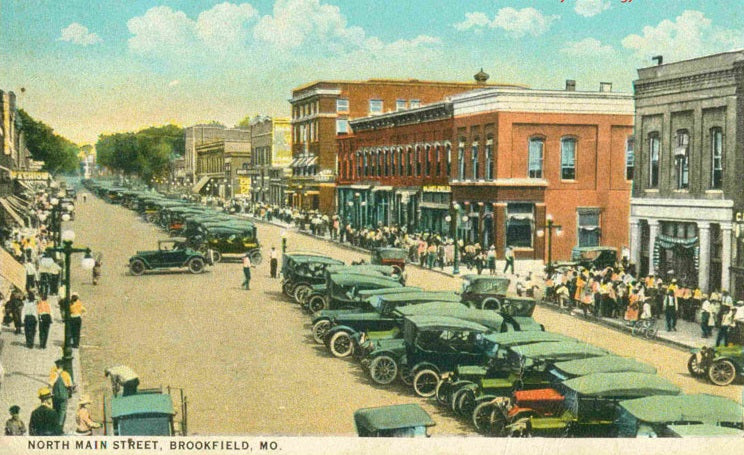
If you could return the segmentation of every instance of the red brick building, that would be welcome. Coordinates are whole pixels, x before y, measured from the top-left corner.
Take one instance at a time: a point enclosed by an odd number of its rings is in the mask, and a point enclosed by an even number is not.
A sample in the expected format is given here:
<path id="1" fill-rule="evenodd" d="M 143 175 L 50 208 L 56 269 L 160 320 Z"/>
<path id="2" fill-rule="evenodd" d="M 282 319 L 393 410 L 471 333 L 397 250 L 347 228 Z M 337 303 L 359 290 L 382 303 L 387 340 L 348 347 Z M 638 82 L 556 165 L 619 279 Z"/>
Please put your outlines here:
<path id="1" fill-rule="evenodd" d="M 335 180 L 337 169 L 337 137 L 350 133 L 349 121 L 353 119 L 384 114 L 418 107 L 443 100 L 447 96 L 468 91 L 480 87 L 516 87 L 508 84 L 486 84 L 482 77 L 473 82 L 440 82 L 436 81 L 377 79 L 362 81 L 316 81 L 294 89 L 290 101 L 292 112 L 292 149 L 294 158 L 291 164 L 293 171 L 288 190 L 290 205 L 318 209 L 328 213 L 335 212 Z"/>
<path id="2" fill-rule="evenodd" d="M 452 97 L 454 113 L 453 152 L 451 175 L 452 199 L 461 209 L 460 234 L 468 240 L 496 246 L 498 256 L 502 256 L 506 245 L 514 247 L 518 258 L 542 260 L 547 257 L 546 219 L 549 214 L 561 229 L 552 236 L 552 259 L 569 259 L 572 247 L 604 245 L 620 248 L 628 246 L 628 223 L 631 182 L 627 178 L 628 154 L 632 159 L 633 95 L 612 93 L 610 84 L 602 84 L 598 92 L 576 92 L 570 80 L 565 91 L 502 89 L 475 91 Z"/>

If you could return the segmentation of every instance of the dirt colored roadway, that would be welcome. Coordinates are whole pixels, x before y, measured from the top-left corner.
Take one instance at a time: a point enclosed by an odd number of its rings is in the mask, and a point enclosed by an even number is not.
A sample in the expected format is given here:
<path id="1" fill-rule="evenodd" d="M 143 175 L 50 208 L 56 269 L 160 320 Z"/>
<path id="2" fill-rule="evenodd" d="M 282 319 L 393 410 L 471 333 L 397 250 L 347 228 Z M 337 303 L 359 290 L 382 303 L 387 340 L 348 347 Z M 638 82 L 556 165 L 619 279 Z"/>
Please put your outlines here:
<path id="1" fill-rule="evenodd" d="M 434 405 L 419 400 L 407 389 L 374 387 L 354 362 L 335 359 L 313 342 L 309 334 L 309 318 L 281 295 L 279 281 L 269 279 L 267 261 L 255 270 L 251 291 L 241 290 L 242 272 L 239 263 L 219 264 L 208 273 L 195 276 L 187 273 L 129 276 L 125 264 L 133 251 L 154 248 L 157 239 L 167 237 L 152 225 L 140 221 L 132 211 L 89 197 L 87 203 L 78 203 L 77 219 L 73 224 L 79 242 L 103 253 L 103 279 L 97 288 L 91 285 L 89 276 L 76 266 L 72 275 L 88 311 L 84 320 L 81 356 L 86 391 L 92 395 L 99 419 L 101 396 L 109 390 L 102 371 L 113 364 L 127 364 L 140 374 L 142 386 L 170 385 L 184 387 L 189 395 L 189 433 L 206 434 L 345 435 L 353 434 L 352 413 L 357 408 L 409 402 L 421 402 L 437 422 L 434 434 L 473 434 L 470 425 L 452 418 Z M 738 400 L 741 387 L 719 388 L 691 378 L 686 371 L 686 353 L 642 340 L 568 316 L 538 309 L 535 318 L 551 330 L 571 335 L 624 355 L 631 355 L 656 366 L 662 375 L 690 392 L 718 393 Z M 289 248 L 323 252 L 346 261 L 358 259 L 363 255 L 294 233 L 288 233 Z M 408 284 L 435 289 L 457 289 L 458 279 L 410 268 Z M 272 244 L 280 248 L 280 228 L 261 225 L 258 232 L 266 253 Z"/>

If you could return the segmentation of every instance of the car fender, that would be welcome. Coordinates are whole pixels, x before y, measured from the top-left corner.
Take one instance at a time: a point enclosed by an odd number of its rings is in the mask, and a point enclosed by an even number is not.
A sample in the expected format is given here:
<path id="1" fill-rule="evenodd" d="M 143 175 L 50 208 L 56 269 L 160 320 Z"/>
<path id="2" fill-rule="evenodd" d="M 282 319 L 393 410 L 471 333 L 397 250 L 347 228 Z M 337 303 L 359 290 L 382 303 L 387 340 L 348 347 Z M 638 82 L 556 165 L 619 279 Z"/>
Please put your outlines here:
<path id="1" fill-rule="evenodd" d="M 412 373 L 414 373 L 423 369 L 430 369 L 434 371 L 438 374 L 440 373 L 440 368 L 433 364 L 429 362 L 421 362 L 417 364 L 411 369 Z"/>
<path id="2" fill-rule="evenodd" d="M 742 366 L 741 364 L 742 360 L 732 356 L 715 356 L 711 362 L 711 364 L 716 362 L 718 361 L 727 360 L 731 362 L 734 366 L 736 369 L 736 373 L 739 375 L 743 374 L 742 373 Z"/>
<path id="3" fill-rule="evenodd" d="M 181 267 L 187 267 L 189 262 L 193 259 L 197 258 L 201 259 L 204 263 L 206 265 L 210 264 L 209 260 L 204 256 L 202 255 L 193 255 L 193 256 L 186 257 L 188 258 L 182 263 Z"/>
<path id="4" fill-rule="evenodd" d="M 135 260 L 141 260 L 145 265 L 148 269 L 152 268 L 151 264 L 150 263 L 145 257 L 139 256 L 134 256 L 129 259 L 129 264 L 130 264 Z"/>
<path id="5" fill-rule="evenodd" d="M 380 350 L 376 351 L 373 351 L 367 356 L 370 361 L 375 358 L 384 355 L 388 356 L 394 359 L 400 363 L 405 363 L 405 355 L 401 356 L 393 351 L 389 350 Z"/>
<path id="6" fill-rule="evenodd" d="M 311 324 L 314 325 L 318 322 L 323 320 L 327 320 L 332 322 L 332 318 L 329 316 L 321 314 L 319 315 L 320 312 L 315 312 L 317 313 L 314 313 L 311 320 Z"/>
<path id="7" fill-rule="evenodd" d="M 329 342 L 332 336 L 339 332 L 347 332 L 350 337 L 357 331 L 348 326 L 339 325 L 333 327 L 326 332 L 325 337 L 326 342 Z"/>
<path id="8" fill-rule="evenodd" d="M 476 406 L 482 403 L 486 402 L 490 402 L 498 398 L 502 398 L 504 397 L 499 397 L 495 395 L 489 394 L 485 395 L 481 395 L 477 397 L 476 396 L 475 402 Z"/>

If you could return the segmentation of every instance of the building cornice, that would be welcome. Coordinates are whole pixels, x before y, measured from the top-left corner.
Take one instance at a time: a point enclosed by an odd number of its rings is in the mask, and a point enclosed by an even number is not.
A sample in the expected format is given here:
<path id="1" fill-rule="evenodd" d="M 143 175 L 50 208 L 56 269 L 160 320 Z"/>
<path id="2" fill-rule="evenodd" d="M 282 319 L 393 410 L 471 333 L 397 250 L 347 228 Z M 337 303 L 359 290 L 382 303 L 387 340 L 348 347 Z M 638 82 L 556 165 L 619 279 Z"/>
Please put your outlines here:
<path id="1" fill-rule="evenodd" d="M 453 110 L 452 103 L 446 102 L 439 102 L 418 108 L 393 112 L 352 120 L 349 122 L 354 132 L 380 129 L 427 122 L 453 118 Z"/>
<path id="2" fill-rule="evenodd" d="M 306 100 L 313 97 L 320 96 L 338 96 L 342 93 L 340 89 L 316 88 L 315 89 L 307 90 L 300 93 L 296 95 L 289 99 L 290 104 L 294 104 Z"/>
<path id="3" fill-rule="evenodd" d="M 713 88 L 736 87 L 736 73 L 741 71 L 733 68 L 729 68 L 723 70 L 697 73 L 691 74 L 673 75 L 669 77 L 645 80 L 643 79 L 636 80 L 634 83 L 636 99 L 663 94 L 671 94 L 681 92 L 687 92 L 695 90 L 708 90 Z"/>

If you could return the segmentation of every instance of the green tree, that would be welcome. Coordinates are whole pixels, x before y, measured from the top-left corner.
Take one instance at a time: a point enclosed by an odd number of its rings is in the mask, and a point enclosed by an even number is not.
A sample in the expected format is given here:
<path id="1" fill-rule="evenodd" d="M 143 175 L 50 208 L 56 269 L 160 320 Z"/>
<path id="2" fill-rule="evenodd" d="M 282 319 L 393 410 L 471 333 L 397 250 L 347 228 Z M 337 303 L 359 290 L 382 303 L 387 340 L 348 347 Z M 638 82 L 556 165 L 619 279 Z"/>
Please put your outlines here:
<path id="1" fill-rule="evenodd" d="M 41 121 L 36 120 L 22 109 L 18 111 L 22 122 L 21 130 L 24 135 L 24 139 L 33 159 L 44 162 L 43 168 L 54 175 L 61 173 L 75 173 L 78 169 L 79 163 L 78 154 L 79 150 L 78 146 L 67 139 L 55 133 L 53 129 Z"/>
<path id="2" fill-rule="evenodd" d="M 149 181 L 153 178 L 168 178 L 171 167 L 171 161 L 183 155 L 185 147 L 183 129 L 174 125 L 166 125 L 158 127 L 149 127 L 137 132 L 119 133 L 108 135 L 100 135 L 96 147 L 98 158 L 100 164 L 128 175 L 137 175 L 145 181 Z"/>

